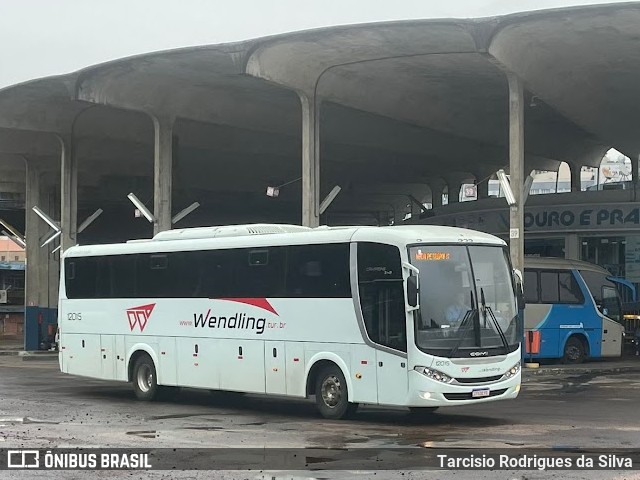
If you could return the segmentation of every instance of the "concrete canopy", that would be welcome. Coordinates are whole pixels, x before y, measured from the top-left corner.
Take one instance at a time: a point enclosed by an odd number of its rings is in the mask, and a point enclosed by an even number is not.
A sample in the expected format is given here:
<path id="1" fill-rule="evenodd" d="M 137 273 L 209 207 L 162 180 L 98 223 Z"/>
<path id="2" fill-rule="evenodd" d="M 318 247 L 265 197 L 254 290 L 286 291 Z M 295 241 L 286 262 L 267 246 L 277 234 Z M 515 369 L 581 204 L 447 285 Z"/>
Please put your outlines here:
<path id="1" fill-rule="evenodd" d="M 73 134 L 77 144 L 81 210 L 110 204 L 129 207 L 125 194 L 134 189 L 147 201 L 152 198 L 153 116 L 174 120 L 174 202 L 178 209 L 197 199 L 204 207 L 184 225 L 252 221 L 299 221 L 300 186 L 293 182 L 277 200 L 264 196 L 265 186 L 285 183 L 300 176 L 301 94 L 318 96 L 321 106 L 321 187 L 323 194 L 339 183 L 344 189 L 323 221 L 344 223 L 385 221 L 392 216 L 400 220 L 409 209 L 408 194 L 423 200 L 430 198 L 429 183 L 439 180 L 455 185 L 464 180 L 483 179 L 508 163 L 508 93 L 505 71 L 517 74 L 526 86 L 526 100 L 532 104 L 525 112 L 525 161 L 528 168 L 555 169 L 562 160 L 576 166 L 597 165 L 606 149 L 613 146 L 633 157 L 640 152 L 633 114 L 640 110 L 640 94 L 636 86 L 640 78 L 640 4 L 633 3 L 543 11 L 477 20 L 431 20 L 398 22 L 319 29 L 231 44 L 190 48 L 142 55 L 95 66 L 70 74 L 33 81 L 0 90 L 0 152 L 48 159 L 57 166 L 60 154 L 52 136 Z M 33 135 L 49 139 L 27 141 Z"/>

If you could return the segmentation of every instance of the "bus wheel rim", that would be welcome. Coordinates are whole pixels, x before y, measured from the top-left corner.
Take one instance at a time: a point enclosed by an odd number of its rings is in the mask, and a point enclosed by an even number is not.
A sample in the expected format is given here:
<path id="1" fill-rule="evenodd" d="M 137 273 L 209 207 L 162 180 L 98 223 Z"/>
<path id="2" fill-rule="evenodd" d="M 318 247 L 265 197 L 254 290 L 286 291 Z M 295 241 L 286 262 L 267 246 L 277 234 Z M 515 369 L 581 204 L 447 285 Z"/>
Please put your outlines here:
<path id="1" fill-rule="evenodd" d="M 153 383 L 153 374 L 150 367 L 148 365 L 144 365 L 139 368 L 137 376 L 137 380 L 138 386 L 141 391 L 146 393 L 150 390 Z"/>
<path id="2" fill-rule="evenodd" d="M 572 360 L 577 360 L 580 356 L 580 351 L 578 347 L 574 346 L 570 346 L 567 351 L 568 357 Z"/>
<path id="3" fill-rule="evenodd" d="M 330 375 L 324 379 L 321 388 L 321 393 L 323 401 L 325 405 L 331 408 L 335 408 L 339 404 L 342 394 L 342 388 L 340 380 L 334 375 Z"/>

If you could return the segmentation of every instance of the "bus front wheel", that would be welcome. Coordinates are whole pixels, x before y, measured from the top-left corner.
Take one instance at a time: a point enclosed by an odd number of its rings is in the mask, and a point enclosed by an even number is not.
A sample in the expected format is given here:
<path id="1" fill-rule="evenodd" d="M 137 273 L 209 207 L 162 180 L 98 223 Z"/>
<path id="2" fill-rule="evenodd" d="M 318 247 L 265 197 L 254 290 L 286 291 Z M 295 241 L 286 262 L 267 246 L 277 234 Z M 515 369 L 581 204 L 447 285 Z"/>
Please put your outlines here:
<path id="1" fill-rule="evenodd" d="M 139 400 L 150 401 L 155 398 L 159 390 L 158 386 L 155 366 L 151 357 L 147 354 L 142 354 L 136 359 L 133 370 L 132 379 L 134 393 Z"/>
<path id="2" fill-rule="evenodd" d="M 586 353 L 584 344 L 577 336 L 571 336 L 567 341 L 564 348 L 564 352 L 563 359 L 564 363 L 575 364 L 583 362 L 586 356 Z"/>
<path id="3" fill-rule="evenodd" d="M 320 371 L 316 379 L 315 394 L 317 408 L 323 417 L 329 419 L 343 419 L 356 411 L 358 404 L 348 402 L 348 392 L 345 378 L 341 370 L 336 366 L 327 366 Z"/>

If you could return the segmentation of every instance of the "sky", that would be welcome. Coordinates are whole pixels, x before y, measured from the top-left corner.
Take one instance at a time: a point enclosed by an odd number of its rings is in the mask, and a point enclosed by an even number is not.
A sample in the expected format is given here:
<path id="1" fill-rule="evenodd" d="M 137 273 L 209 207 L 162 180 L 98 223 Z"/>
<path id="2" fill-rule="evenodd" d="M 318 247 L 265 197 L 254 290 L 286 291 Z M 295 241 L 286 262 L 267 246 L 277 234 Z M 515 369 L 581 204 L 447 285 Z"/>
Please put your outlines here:
<path id="1" fill-rule="evenodd" d="M 44 76 L 67 73 L 95 64 L 136 54 L 181 47 L 238 41 L 273 34 L 326 26 L 391 20 L 437 18 L 473 18 L 564 6 L 619 2 L 604 1 L 520 0 L 306 0 L 40 0 L 0 0 L 0 88 Z"/>

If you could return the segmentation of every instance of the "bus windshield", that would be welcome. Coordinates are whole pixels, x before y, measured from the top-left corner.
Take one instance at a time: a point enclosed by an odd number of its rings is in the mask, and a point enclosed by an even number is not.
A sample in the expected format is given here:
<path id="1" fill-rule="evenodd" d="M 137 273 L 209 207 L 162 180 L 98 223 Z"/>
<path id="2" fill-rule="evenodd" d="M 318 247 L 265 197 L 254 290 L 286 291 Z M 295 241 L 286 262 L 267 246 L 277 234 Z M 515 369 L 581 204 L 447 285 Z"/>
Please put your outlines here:
<path id="1" fill-rule="evenodd" d="M 415 316 L 415 339 L 417 347 L 427 353 L 447 357 L 461 357 L 505 354 L 515 350 L 520 342 L 517 336 L 517 312 L 512 277 L 505 248 L 498 246 L 456 245 L 424 245 L 409 248 L 411 261 L 419 270 L 420 307 Z"/>

